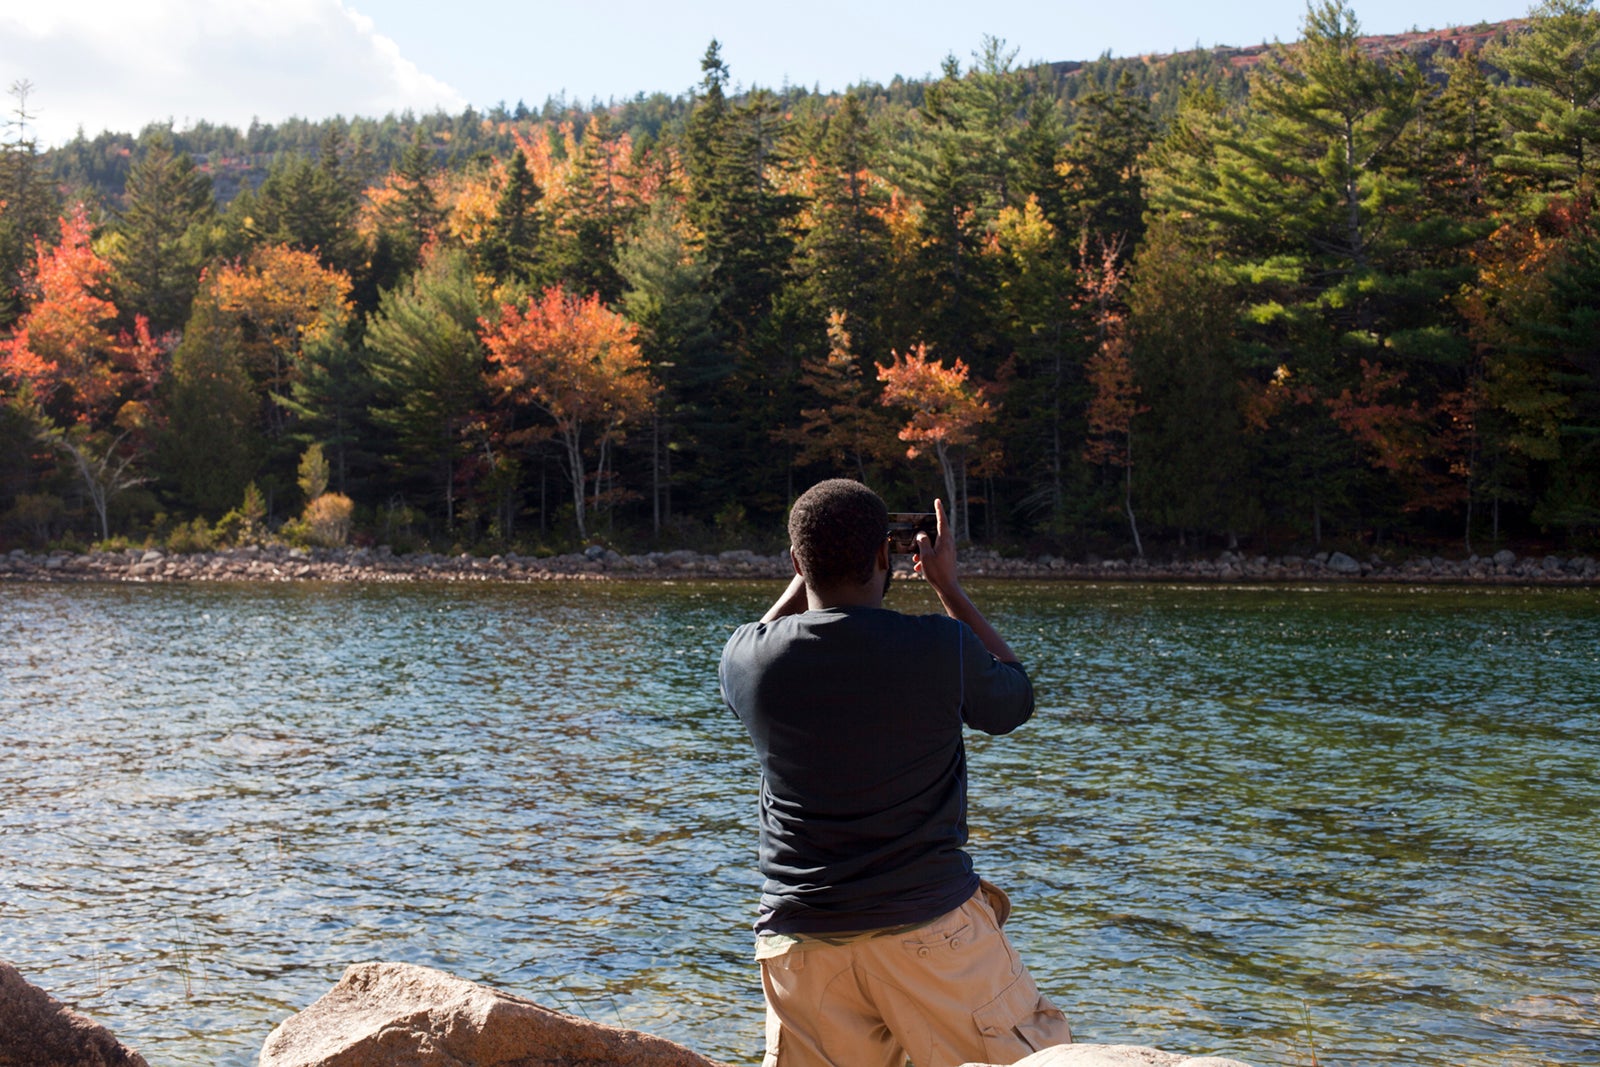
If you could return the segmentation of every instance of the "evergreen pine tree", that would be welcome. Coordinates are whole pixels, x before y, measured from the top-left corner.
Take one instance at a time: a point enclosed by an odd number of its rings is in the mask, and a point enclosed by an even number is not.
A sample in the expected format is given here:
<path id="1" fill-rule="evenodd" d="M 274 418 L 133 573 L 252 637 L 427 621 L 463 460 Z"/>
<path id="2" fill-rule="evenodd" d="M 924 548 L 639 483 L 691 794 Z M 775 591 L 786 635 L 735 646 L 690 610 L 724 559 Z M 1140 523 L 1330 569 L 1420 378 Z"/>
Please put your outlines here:
<path id="1" fill-rule="evenodd" d="M 401 473 L 430 488 L 432 497 L 443 504 L 446 527 L 454 526 L 459 491 L 457 466 L 469 447 L 464 431 L 484 404 L 484 357 L 477 332 L 482 310 L 470 264 L 464 252 L 455 249 L 437 251 L 404 285 L 384 293 L 366 334 L 366 364 L 376 387 L 370 413 L 375 422 L 392 436 L 394 460 Z"/>
<path id="2" fill-rule="evenodd" d="M 61 208 L 60 197 L 50 177 L 30 127 L 36 117 L 27 104 L 33 85 L 22 79 L 8 87 L 14 102 L 10 116 L 5 120 L 6 136 L 0 144 L 0 221 L 0 329 L 10 325 L 24 309 L 15 297 L 21 291 L 24 272 L 35 259 L 35 238 L 53 243 Z"/>
<path id="3" fill-rule="evenodd" d="M 888 344 L 881 331 L 880 313 L 889 279 L 889 231 L 883 215 L 890 195 L 886 185 L 871 169 L 881 147 L 858 96 L 848 93 L 825 122 L 816 154 L 810 216 L 813 224 L 799 243 L 796 268 L 806 287 L 810 312 L 820 324 L 832 312 L 844 313 L 858 351 L 873 352 L 887 350 Z"/>
<path id="4" fill-rule="evenodd" d="M 1490 60 L 1505 69 L 1514 81 L 1500 90 L 1501 111 L 1512 132 L 1510 145 L 1494 159 L 1499 168 L 1526 177 L 1537 191 L 1558 192 L 1587 187 L 1590 195 L 1600 164 L 1600 11 L 1594 10 L 1592 0 L 1544 0 L 1532 13 L 1527 29 L 1490 53 Z"/>
<path id="5" fill-rule="evenodd" d="M 1145 203 L 1141 162 L 1152 136 L 1148 102 L 1137 90 L 1131 73 L 1124 70 L 1112 92 L 1093 92 L 1076 100 L 1072 137 L 1061 153 L 1059 168 L 1063 188 L 1059 193 L 1065 233 L 1075 240 L 1087 234 L 1118 242 L 1131 253 L 1141 237 Z"/>
<path id="6" fill-rule="evenodd" d="M 543 193 L 530 171 L 525 153 L 519 147 L 513 154 L 507 167 L 505 183 L 497 200 L 494 218 L 484 243 L 484 262 L 491 274 L 502 283 L 531 280 L 537 266 L 540 241 L 540 218 L 538 210 Z"/>
<path id="7" fill-rule="evenodd" d="M 111 253 L 119 305 L 127 318 L 140 313 L 147 317 L 152 330 L 161 333 L 177 329 L 187 321 L 198 282 L 205 226 L 214 211 L 210 178 L 197 169 L 188 155 L 174 152 L 165 138 L 160 136 L 147 145 L 144 155 L 131 171 Z"/>

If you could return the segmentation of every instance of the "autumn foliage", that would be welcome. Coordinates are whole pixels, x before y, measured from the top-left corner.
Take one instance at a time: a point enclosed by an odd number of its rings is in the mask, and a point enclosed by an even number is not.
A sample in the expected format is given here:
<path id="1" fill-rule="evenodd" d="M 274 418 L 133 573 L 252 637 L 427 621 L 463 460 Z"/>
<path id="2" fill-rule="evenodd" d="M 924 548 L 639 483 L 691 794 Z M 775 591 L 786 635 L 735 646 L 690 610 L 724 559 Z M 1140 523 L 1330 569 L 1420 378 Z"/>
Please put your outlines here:
<path id="1" fill-rule="evenodd" d="M 1309 6 L 1300 39 L 1243 68 L 1210 52 L 1104 63 L 1066 78 L 1015 65 L 1015 52 L 993 39 L 934 78 L 842 94 L 742 88 L 715 42 L 688 97 L 323 123 L 310 151 L 304 127 L 151 131 L 134 143 L 78 143 L 38 158 L 0 142 L 0 544 L 100 535 L 165 538 L 247 508 L 271 531 L 317 517 L 321 540 L 367 537 L 420 547 L 557 548 L 573 536 L 666 547 L 759 544 L 804 483 L 842 474 L 869 481 L 897 508 L 946 497 L 959 532 L 1054 552 L 1141 553 L 1151 538 L 1175 550 L 1356 548 L 1522 538 L 1587 546 L 1600 532 L 1600 227 L 1595 220 L 1599 119 L 1600 20 L 1591 0 L 1549 0 L 1477 54 L 1386 53 L 1341 0 Z M 333 485 L 297 489 L 296 461 L 321 447 Z M 60 202 L 70 187 L 94 187 L 89 209 Z"/>
<path id="2" fill-rule="evenodd" d="M 111 421 L 123 402 L 148 393 L 160 376 L 159 354 L 141 318 L 131 334 L 118 328 L 118 308 L 104 295 L 111 266 L 90 248 L 88 220 L 81 206 L 73 215 L 61 219 L 61 242 L 52 249 L 37 241 L 35 267 L 31 281 L 33 302 L 10 338 L 0 342 L 0 379 L 9 379 L 15 387 L 25 383 L 45 409 L 67 421 L 87 424 Z"/>
<path id="3" fill-rule="evenodd" d="M 657 390 L 637 342 L 637 327 L 601 304 L 597 295 L 580 297 L 553 286 L 523 307 L 505 305 L 497 322 L 483 322 L 491 388 L 512 405 L 535 408 L 548 420 L 511 433 L 512 438 L 525 442 L 553 434 L 562 443 L 580 536 L 585 535 L 585 489 L 591 485 L 598 503 L 611 447 L 622 440 L 626 425 L 647 413 Z M 596 456 L 592 473 L 587 467 L 590 451 Z"/>
<path id="4" fill-rule="evenodd" d="M 967 449 L 979 442 L 980 428 L 994 416 L 994 408 L 981 385 L 969 379 L 969 367 L 958 357 L 948 366 L 928 355 L 926 344 L 918 344 L 905 354 L 892 353 L 890 364 L 877 364 L 879 382 L 883 382 L 882 404 L 909 410 L 909 418 L 898 431 L 899 439 L 907 443 L 906 456 L 912 460 L 930 450 L 937 459 L 942 473 L 947 500 L 955 504 L 958 517 L 966 510 L 960 507 Z M 957 537 L 966 536 L 965 518 L 957 517 L 956 526 Z"/>

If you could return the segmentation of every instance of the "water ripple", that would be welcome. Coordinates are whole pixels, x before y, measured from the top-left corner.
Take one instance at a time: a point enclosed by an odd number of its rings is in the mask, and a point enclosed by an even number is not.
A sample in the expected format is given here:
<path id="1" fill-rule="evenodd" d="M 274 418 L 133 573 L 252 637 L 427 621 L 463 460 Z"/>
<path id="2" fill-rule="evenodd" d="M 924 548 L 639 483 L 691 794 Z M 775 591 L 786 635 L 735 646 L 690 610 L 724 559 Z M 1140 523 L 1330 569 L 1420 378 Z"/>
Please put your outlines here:
<path id="1" fill-rule="evenodd" d="M 754 903 L 754 759 L 715 690 L 715 660 L 728 633 L 773 593 L 754 584 L 514 587 L 0 586 L 0 957 L 114 1029 L 159 1065 L 249 1065 L 270 1027 L 326 990 L 349 962 L 380 957 L 432 965 L 598 1019 L 652 1030 L 732 1061 L 759 1059 L 761 1003 L 747 932 Z M 1007 739 L 971 738 L 973 850 L 984 873 L 1014 891 L 1014 938 L 1083 1038 L 1232 1054 L 1261 1065 L 1324 1062 L 1453 1065 L 1594 1063 L 1600 1056 L 1600 750 L 1600 610 L 1588 591 L 1248 589 L 1007 584 L 981 588 L 979 598 L 1030 666 L 1041 698 L 1035 722 Z M 895 605 L 932 610 L 925 589 L 896 587 Z"/>

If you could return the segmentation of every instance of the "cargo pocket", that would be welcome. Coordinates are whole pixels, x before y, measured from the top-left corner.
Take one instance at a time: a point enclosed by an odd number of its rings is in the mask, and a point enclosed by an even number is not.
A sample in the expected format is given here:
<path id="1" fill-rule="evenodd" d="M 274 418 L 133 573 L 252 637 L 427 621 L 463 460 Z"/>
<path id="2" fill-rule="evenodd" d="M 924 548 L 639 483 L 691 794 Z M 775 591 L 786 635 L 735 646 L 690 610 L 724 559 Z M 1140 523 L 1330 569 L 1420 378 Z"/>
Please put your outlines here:
<path id="1" fill-rule="evenodd" d="M 1011 1063 L 1032 1053 L 1056 1045 L 1072 1043 L 1071 1031 L 1063 1013 L 1040 994 L 1030 974 L 1024 971 L 996 997 L 973 1013 L 974 1021 L 983 1041 L 985 1055 L 992 1063 Z"/>

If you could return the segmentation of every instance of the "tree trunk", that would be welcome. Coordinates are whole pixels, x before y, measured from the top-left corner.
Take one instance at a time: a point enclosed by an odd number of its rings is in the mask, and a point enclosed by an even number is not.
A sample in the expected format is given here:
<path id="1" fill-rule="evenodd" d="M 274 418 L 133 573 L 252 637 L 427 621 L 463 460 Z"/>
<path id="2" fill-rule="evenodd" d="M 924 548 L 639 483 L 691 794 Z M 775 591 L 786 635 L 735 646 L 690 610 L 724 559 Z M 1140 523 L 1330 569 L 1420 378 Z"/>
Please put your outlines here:
<path id="1" fill-rule="evenodd" d="M 960 523 L 960 515 L 956 499 L 956 485 L 954 469 L 946 447 L 942 442 L 936 442 L 935 449 L 945 486 L 945 496 L 946 508 L 957 544 L 963 541 Z"/>
<path id="2" fill-rule="evenodd" d="M 594 477 L 594 485 L 591 511 L 598 523 L 601 511 L 602 492 L 606 474 L 606 468 L 608 455 L 609 437 L 606 433 L 602 432 L 599 442 L 597 461 Z"/>
<path id="3" fill-rule="evenodd" d="M 143 483 L 146 479 L 124 477 L 133 457 L 130 453 L 117 461 L 116 448 L 128 435 L 128 431 L 124 431 L 109 442 L 103 455 L 97 458 L 90 453 L 87 444 L 75 443 L 60 432 L 45 431 L 39 435 L 40 440 L 66 451 L 73 459 L 97 516 L 103 540 L 109 540 L 109 500 L 123 490 Z"/>
<path id="4" fill-rule="evenodd" d="M 572 487 L 577 531 L 580 540 L 587 538 L 585 518 L 585 499 L 584 486 L 586 473 L 581 454 L 581 440 L 578 429 L 563 430 L 562 436 L 566 451 L 566 458 L 570 483 Z"/>
<path id="5" fill-rule="evenodd" d="M 655 538 L 659 539 L 662 524 L 661 503 L 660 425 L 659 408 L 652 408 L 652 436 L 651 445 L 653 534 Z"/>
<path id="6" fill-rule="evenodd" d="M 1131 440 L 1129 450 L 1130 454 L 1129 458 L 1130 462 L 1125 466 L 1125 485 L 1124 506 L 1136 550 L 1137 557 L 1141 560 L 1145 557 L 1132 503 L 1131 480 L 1132 467 L 1131 458 Z"/>
<path id="7" fill-rule="evenodd" d="M 1052 392 L 1051 433 L 1052 499 L 1051 528 L 1053 533 L 1061 526 L 1064 494 L 1061 431 L 1062 358 L 1059 342 L 1055 350 L 1054 368 L 1054 386 Z"/>
<path id="8" fill-rule="evenodd" d="M 1353 262 L 1359 268 L 1366 268 L 1366 257 L 1364 243 L 1361 234 L 1360 205 L 1355 152 L 1355 138 L 1352 120 L 1347 117 L 1345 121 L 1345 163 L 1346 167 L 1345 194 L 1347 202 L 1347 223 L 1349 247 Z"/>

